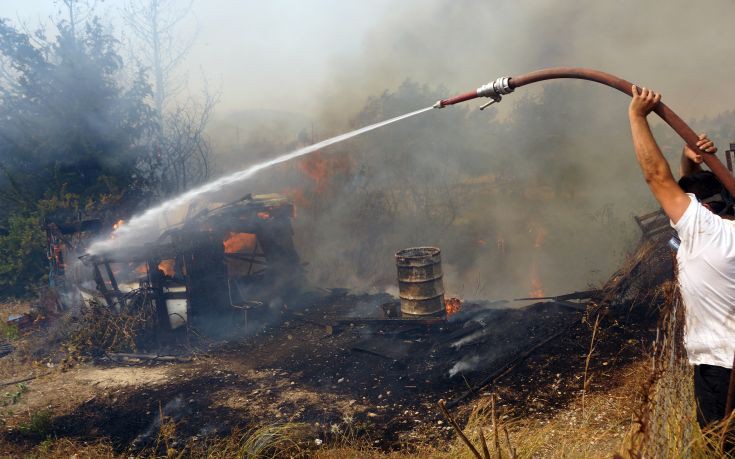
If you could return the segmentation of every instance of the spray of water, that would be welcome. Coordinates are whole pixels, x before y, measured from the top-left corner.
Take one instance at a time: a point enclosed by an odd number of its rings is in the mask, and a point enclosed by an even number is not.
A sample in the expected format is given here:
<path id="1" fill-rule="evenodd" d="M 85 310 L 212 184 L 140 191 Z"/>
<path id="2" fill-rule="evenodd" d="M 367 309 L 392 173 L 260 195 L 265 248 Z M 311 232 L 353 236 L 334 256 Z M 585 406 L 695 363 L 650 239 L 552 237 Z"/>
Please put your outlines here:
<path id="1" fill-rule="evenodd" d="M 257 164 L 238 172 L 225 176 L 201 186 L 188 191 L 157 206 L 149 209 L 140 215 L 132 218 L 129 222 L 116 229 L 112 238 L 95 242 L 89 249 L 89 253 L 94 255 L 113 250 L 118 247 L 123 247 L 130 244 L 139 244 L 143 241 L 148 240 L 153 232 L 157 236 L 159 232 L 159 222 L 168 212 L 181 207 L 209 193 L 217 192 L 227 186 L 248 179 L 260 171 L 270 167 L 310 153 L 404 119 L 418 115 L 432 109 L 434 107 L 428 107 L 351 131 Z"/>

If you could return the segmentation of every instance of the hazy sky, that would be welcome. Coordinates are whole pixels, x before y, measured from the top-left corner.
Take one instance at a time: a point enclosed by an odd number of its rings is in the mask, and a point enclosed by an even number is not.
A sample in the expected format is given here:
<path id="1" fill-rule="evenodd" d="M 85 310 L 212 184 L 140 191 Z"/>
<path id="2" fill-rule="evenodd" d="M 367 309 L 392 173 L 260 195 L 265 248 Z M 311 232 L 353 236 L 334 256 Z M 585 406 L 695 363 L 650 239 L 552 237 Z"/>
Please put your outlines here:
<path id="1" fill-rule="evenodd" d="M 576 66 L 600 69 L 663 92 L 665 101 L 688 122 L 735 109 L 733 43 L 735 0 L 598 1 L 567 0 L 194 0 L 190 18 L 180 31 L 182 38 L 198 30 L 197 40 L 182 68 L 190 76 L 190 89 L 195 95 L 205 77 L 211 88 L 221 91 L 216 115 L 223 128 L 211 134 L 216 146 L 231 135 L 232 157 L 243 166 L 274 152 L 257 150 L 257 141 L 240 151 L 240 127 L 252 124 L 255 139 L 275 148 L 293 140 L 295 133 L 288 133 L 278 118 L 271 133 L 263 120 L 233 115 L 234 110 L 271 109 L 308 115 L 297 120 L 317 126 L 317 139 L 346 131 L 369 97 L 397 89 L 406 79 L 433 86 L 445 84 L 447 96 L 466 91 L 501 76 L 511 76 L 551 66 Z M 494 138 L 476 144 L 474 135 L 457 136 L 453 126 L 442 125 L 439 117 L 453 112 L 432 113 L 365 137 L 364 151 L 384 154 L 365 162 L 383 175 L 395 152 L 407 162 L 393 170 L 402 183 L 412 180 L 426 187 L 425 177 L 446 175 L 447 164 L 462 163 L 453 154 L 458 151 L 480 164 L 485 155 L 502 155 L 511 144 L 518 152 L 515 157 L 502 158 L 520 171 L 535 170 L 536 161 L 525 162 L 524 153 L 552 153 L 568 161 L 544 172 L 571 189 L 589 193 L 589 199 L 564 210 L 548 209 L 550 238 L 563 236 L 574 221 L 588 221 L 601 210 L 616 208 L 623 215 L 651 202 L 633 162 L 626 116 L 627 100 L 598 85 L 551 82 L 517 91 L 489 112 L 470 111 L 466 119 L 491 119 L 496 109 L 512 118 L 516 112 L 524 113 L 527 129 L 515 129 L 504 145 L 494 144 Z M 315 258 L 324 257 L 323 246 L 311 243 L 312 236 L 334 248 L 322 264 L 331 272 L 344 261 L 341 250 L 354 242 L 348 226 L 336 227 L 330 218 L 302 228 L 303 245 L 317 247 Z M 517 246 L 533 246 L 520 229 L 527 216 L 521 203 L 506 208 L 484 201 L 467 221 L 477 222 L 478 238 L 494 240 L 487 218 L 513 222 L 502 230 L 518 237 Z M 27 23 L 30 28 L 59 12 L 59 0 L 0 0 L 0 16 Z M 580 273 L 594 266 L 568 254 L 574 268 L 552 269 L 575 280 L 574 289 L 584 289 L 589 279 Z M 99 13 L 120 32 L 122 0 L 100 0 Z M 610 232 L 588 240 L 584 247 L 607 247 L 610 254 L 623 247 L 609 241 L 623 234 Z M 378 231 L 364 240 L 383 243 L 382 273 L 391 273 L 392 251 Z M 545 88 L 544 115 L 536 120 L 528 95 Z M 441 126 L 446 136 L 430 137 L 440 141 L 422 144 L 429 136 L 413 138 L 421 127 Z M 330 214 L 349 222 L 355 209 L 329 204 Z M 292 183 L 273 181 L 267 191 L 291 190 Z M 522 292 L 529 269 L 521 263 L 518 267 Z M 400 241 L 414 245 L 420 237 L 413 232 Z M 483 275 L 494 276 L 496 267 L 490 264 Z M 247 183 L 237 193 L 252 192 Z M 401 106 L 401 110 L 416 110 L 419 106 Z M 190 0 L 170 0 L 184 6 Z M 375 113 L 375 122 L 386 113 Z M 453 262 L 447 251 L 447 267 Z M 416 169 L 429 172 L 411 175 Z M 434 104 L 432 99 L 417 104 Z M 569 91 L 557 91 L 564 84 Z M 535 177 L 524 178 L 531 185 Z"/>
<path id="2" fill-rule="evenodd" d="M 732 0 L 645 2 L 630 0 L 603 2 L 545 0 L 493 1 L 457 0 L 194 0 L 191 20 L 181 29 L 184 36 L 198 28 L 198 39 L 183 67 L 189 75 L 191 89 L 196 92 L 205 76 L 210 87 L 221 90 L 220 115 L 232 109 L 268 108 L 317 115 L 324 95 L 333 97 L 324 106 L 338 114 L 346 111 L 339 101 L 347 99 L 347 107 L 360 104 L 367 96 L 391 89 L 407 78 L 433 84 L 447 83 L 451 91 L 470 89 L 496 77 L 526 72 L 545 66 L 572 65 L 598 68 L 654 87 L 664 93 L 664 98 L 686 118 L 717 113 L 735 107 L 735 92 L 730 87 L 735 74 L 730 31 L 735 23 L 735 5 Z M 59 0 L 0 0 L 0 17 L 25 20 L 30 25 L 59 11 Z M 126 0 L 98 1 L 99 9 L 116 27 L 120 25 L 120 10 Z M 173 0 L 186 5 L 189 0 Z"/>
<path id="3" fill-rule="evenodd" d="M 330 65 L 338 56 L 347 55 L 361 49 L 367 31 L 384 15 L 392 2 L 387 0 L 352 1 L 328 0 L 194 0 L 191 16 L 181 30 L 183 36 L 198 29 L 198 38 L 183 68 L 188 72 L 192 90 L 196 91 L 205 76 L 211 88 L 221 89 L 221 101 L 218 107 L 219 111 L 241 108 L 258 108 L 281 109 L 297 112 L 312 112 L 314 99 L 305 89 L 317 87 L 328 81 Z M 0 16 L 23 21 L 32 27 L 59 11 L 58 0 L 0 0 Z M 108 0 L 97 4 L 99 10 L 119 28 L 121 9 L 126 0 Z"/>

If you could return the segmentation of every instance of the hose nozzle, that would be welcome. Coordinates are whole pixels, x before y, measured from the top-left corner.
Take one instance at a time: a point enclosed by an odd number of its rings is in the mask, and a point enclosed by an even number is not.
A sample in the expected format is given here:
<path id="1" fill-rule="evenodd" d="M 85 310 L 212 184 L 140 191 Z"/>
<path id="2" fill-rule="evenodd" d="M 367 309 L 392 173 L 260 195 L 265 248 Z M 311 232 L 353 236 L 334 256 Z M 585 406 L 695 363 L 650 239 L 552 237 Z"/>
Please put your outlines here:
<path id="1" fill-rule="evenodd" d="M 483 109 L 494 103 L 501 101 L 503 95 L 513 92 L 510 82 L 511 78 L 509 77 L 500 77 L 493 81 L 476 89 L 476 90 L 450 98 L 438 101 L 433 107 L 436 108 L 440 108 L 473 99 L 479 97 L 488 97 L 493 100 L 480 107 Z"/>

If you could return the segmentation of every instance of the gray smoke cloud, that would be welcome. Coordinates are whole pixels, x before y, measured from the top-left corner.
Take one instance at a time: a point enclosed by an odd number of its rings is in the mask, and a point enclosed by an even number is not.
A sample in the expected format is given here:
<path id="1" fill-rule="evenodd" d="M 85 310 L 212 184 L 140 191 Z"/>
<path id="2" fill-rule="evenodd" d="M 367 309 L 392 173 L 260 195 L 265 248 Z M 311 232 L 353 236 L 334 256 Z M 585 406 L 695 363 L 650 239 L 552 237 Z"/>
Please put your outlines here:
<path id="1" fill-rule="evenodd" d="M 508 96 L 496 109 L 478 113 L 477 102 L 425 114 L 291 165 L 248 184 L 257 189 L 283 191 L 296 197 L 296 240 L 313 278 L 319 284 L 385 288 L 394 285 L 393 252 L 407 246 L 432 245 L 442 247 L 448 293 L 468 297 L 505 297 L 563 293 L 605 280 L 639 236 L 631 217 L 657 208 L 635 164 L 626 117 L 627 98 L 609 88 L 585 82 L 564 81 L 535 85 Z M 734 137 L 728 127 L 735 95 L 726 90 L 732 70 L 727 43 L 720 32 L 730 26 L 727 1 L 696 5 L 678 1 L 662 4 L 565 2 L 537 1 L 513 2 L 434 1 L 402 4 L 369 32 L 360 51 L 336 60 L 327 83 L 314 91 L 322 102 L 321 110 L 301 130 L 302 141 L 308 142 L 315 130 L 317 139 L 425 106 L 439 98 L 471 89 L 498 76 L 518 74 L 548 66 L 573 65 L 598 68 L 662 91 L 666 102 L 698 130 L 710 129 L 721 146 Z M 663 126 L 656 131 L 674 165 L 682 144 Z M 273 131 L 273 144 L 283 143 L 283 132 Z M 690 24 L 693 19 L 708 26 L 694 30 Z M 233 151 L 247 154 L 247 141 Z M 705 68 L 709 85 L 700 85 Z"/>
<path id="2" fill-rule="evenodd" d="M 627 99 L 613 90 L 586 82 L 562 81 L 522 88 L 488 111 L 478 112 L 479 101 L 431 112 L 270 170 L 222 191 L 211 200 L 222 202 L 253 192 L 283 192 L 296 202 L 295 238 L 312 280 L 321 285 L 384 289 L 395 288 L 394 252 L 407 246 L 434 245 L 442 248 L 448 294 L 466 297 L 506 297 L 562 293 L 604 280 L 639 236 L 630 217 L 656 208 L 634 162 L 626 118 Z M 217 154 L 216 164 L 222 176 L 322 139 L 430 105 L 437 99 L 472 89 L 498 76 L 518 74 L 548 66 L 567 65 L 598 68 L 662 91 L 665 101 L 698 130 L 708 130 L 722 148 L 735 139 L 733 107 L 735 96 L 728 88 L 732 73 L 729 41 L 722 38 L 732 24 L 731 3 L 725 0 L 696 4 L 679 0 L 662 3 L 529 0 L 517 2 L 474 2 L 467 0 L 413 0 L 378 4 L 386 13 L 371 25 L 357 27 L 359 7 L 330 9 L 342 32 L 367 29 L 359 46 L 344 47 L 324 40 L 321 48 L 300 49 L 304 37 L 281 27 L 278 37 L 263 36 L 263 43 L 277 43 L 282 53 L 253 53 L 251 71 L 238 77 L 243 84 L 228 87 L 232 74 L 223 79 L 222 97 L 225 108 L 208 131 Z M 194 2 L 194 11 L 203 32 L 187 61 L 193 69 L 206 61 L 211 76 L 234 68 L 205 58 L 242 45 L 231 33 L 226 46 L 215 39 L 245 12 L 252 21 L 258 21 L 258 7 L 231 6 L 228 12 L 213 3 Z M 655 130 L 674 165 L 682 144 L 664 125 Z M 307 66 L 312 56 L 323 67 L 319 72 L 301 80 L 298 68 Z M 267 109 L 232 110 L 232 100 L 256 100 Z M 297 89 L 299 108 L 282 104 Z M 290 72 L 280 59 L 299 53 Z M 222 23 L 215 34 L 212 18 Z M 312 30 L 329 37 L 331 30 Z"/>

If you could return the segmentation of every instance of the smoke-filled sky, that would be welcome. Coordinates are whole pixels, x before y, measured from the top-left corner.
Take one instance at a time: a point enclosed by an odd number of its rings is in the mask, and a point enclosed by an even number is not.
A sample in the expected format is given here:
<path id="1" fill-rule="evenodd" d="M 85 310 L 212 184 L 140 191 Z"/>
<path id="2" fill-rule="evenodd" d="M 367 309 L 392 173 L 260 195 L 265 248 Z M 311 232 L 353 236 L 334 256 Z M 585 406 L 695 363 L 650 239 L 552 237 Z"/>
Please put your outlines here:
<path id="1" fill-rule="evenodd" d="M 498 76 L 522 73 L 544 66 L 567 65 L 594 67 L 653 87 L 664 93 L 665 100 L 686 118 L 715 114 L 735 106 L 735 91 L 727 89 L 735 73 L 731 44 L 735 7 L 731 0 L 644 2 L 628 0 L 609 2 L 534 0 L 515 1 L 427 0 L 388 1 L 290 0 L 193 0 L 192 16 L 181 28 L 182 37 L 198 29 L 198 39 L 182 69 L 189 73 L 193 92 L 200 86 L 205 75 L 211 86 L 222 89 L 219 111 L 265 108 L 313 115 L 323 110 L 322 96 L 351 96 L 364 99 L 367 95 L 395 86 L 407 78 L 430 84 L 444 83 L 452 90 L 468 90 Z M 2 0 L 0 16 L 23 20 L 31 26 L 59 10 L 59 0 Z M 118 26 L 123 0 L 99 2 L 99 10 Z"/>
<path id="2" fill-rule="evenodd" d="M 197 30 L 197 38 L 179 73 L 188 74 L 189 93 L 196 94 L 205 82 L 221 96 L 210 131 L 220 172 L 233 171 L 293 149 L 298 130 L 314 125 L 318 134 L 299 138 L 301 144 L 434 104 L 437 98 L 472 89 L 499 76 L 511 76 L 550 66 L 575 66 L 597 68 L 661 91 L 665 101 L 695 128 L 712 128 L 718 142 L 735 141 L 735 130 L 702 120 L 735 108 L 731 30 L 735 21 L 733 0 L 644 2 L 625 0 L 603 2 L 547 0 L 493 1 L 449 0 L 309 0 L 232 1 L 193 0 L 191 12 L 179 31 L 182 42 Z M 455 108 L 429 113 L 340 146 L 346 164 L 321 158 L 333 181 L 327 186 L 315 178 L 316 191 L 296 219 L 297 242 L 313 273 L 327 285 L 337 285 L 351 277 L 381 285 L 393 284 L 393 252 L 408 245 L 441 245 L 449 273 L 447 290 L 467 295 L 526 295 L 538 276 L 549 293 L 562 293 L 606 278 L 631 240 L 632 214 L 650 211 L 655 205 L 636 168 L 627 126 L 625 97 L 592 83 L 551 82 L 517 91 L 488 113 Z M 26 22 L 30 28 L 59 11 L 59 0 L 4 0 L 0 5 L 0 16 Z M 232 191 L 235 197 L 252 191 L 303 194 L 291 176 L 278 169 Z M 124 31 L 121 10 L 125 0 L 98 2 L 98 11 L 118 30 Z M 269 111 L 299 114 L 292 127 L 282 118 L 270 124 L 256 118 Z M 670 158 L 680 145 L 668 142 Z M 170 0 L 175 5 L 188 6 L 190 0 Z"/>

